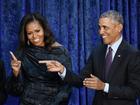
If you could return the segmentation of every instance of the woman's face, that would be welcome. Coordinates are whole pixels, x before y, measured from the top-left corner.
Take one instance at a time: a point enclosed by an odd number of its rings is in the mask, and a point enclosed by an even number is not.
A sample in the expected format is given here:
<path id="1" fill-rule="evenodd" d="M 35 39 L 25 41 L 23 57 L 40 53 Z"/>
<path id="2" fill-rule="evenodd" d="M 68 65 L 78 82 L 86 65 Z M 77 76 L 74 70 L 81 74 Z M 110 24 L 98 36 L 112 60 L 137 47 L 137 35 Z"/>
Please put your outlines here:
<path id="1" fill-rule="evenodd" d="M 30 43 L 31 43 L 35 46 L 45 46 L 44 37 L 44 31 L 42 27 L 39 23 L 38 21 L 33 21 L 31 22 L 26 25 L 26 27 L 27 37 Z"/>

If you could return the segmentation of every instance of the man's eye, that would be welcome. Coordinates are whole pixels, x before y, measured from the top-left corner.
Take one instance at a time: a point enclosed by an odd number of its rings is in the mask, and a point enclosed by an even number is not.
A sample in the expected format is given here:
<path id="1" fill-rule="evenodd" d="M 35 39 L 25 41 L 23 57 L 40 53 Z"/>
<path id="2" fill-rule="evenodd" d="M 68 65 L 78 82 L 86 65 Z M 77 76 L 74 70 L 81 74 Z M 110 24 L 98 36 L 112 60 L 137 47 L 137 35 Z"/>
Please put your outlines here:
<path id="1" fill-rule="evenodd" d="M 104 26 L 104 29 L 106 30 L 110 29 L 108 27 Z"/>

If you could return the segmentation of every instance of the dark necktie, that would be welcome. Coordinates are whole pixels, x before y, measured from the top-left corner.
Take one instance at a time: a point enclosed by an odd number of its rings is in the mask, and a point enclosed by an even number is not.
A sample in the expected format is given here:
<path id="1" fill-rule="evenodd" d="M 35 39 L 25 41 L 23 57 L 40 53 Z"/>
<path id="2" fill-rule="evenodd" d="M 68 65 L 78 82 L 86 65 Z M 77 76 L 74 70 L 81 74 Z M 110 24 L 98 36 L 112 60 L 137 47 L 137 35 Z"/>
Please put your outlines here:
<path id="1" fill-rule="evenodd" d="M 112 48 L 110 46 L 106 55 L 105 62 L 105 78 L 107 78 L 111 64 L 112 64 Z"/>

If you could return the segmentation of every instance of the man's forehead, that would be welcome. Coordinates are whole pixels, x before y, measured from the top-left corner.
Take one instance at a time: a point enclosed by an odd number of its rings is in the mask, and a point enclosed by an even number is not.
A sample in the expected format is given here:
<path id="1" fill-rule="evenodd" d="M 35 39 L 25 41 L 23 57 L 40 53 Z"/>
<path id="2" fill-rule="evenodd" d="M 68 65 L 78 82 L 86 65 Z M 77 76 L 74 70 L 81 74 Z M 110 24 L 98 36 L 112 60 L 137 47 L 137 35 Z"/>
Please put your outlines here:
<path id="1" fill-rule="evenodd" d="M 98 19 L 100 20 L 98 21 L 100 25 L 101 24 L 116 24 L 120 23 L 116 21 L 110 17 L 103 17 Z"/>

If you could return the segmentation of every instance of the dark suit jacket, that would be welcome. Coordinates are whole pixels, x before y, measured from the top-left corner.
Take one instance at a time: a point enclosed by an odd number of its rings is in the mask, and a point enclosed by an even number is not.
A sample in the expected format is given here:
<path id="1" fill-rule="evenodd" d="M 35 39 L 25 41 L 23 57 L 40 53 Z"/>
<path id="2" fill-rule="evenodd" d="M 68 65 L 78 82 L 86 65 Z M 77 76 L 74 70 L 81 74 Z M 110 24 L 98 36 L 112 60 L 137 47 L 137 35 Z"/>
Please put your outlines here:
<path id="1" fill-rule="evenodd" d="M 3 105 L 6 100 L 7 95 L 6 94 L 5 88 L 6 76 L 4 66 L 2 61 L 0 61 L 0 105 Z"/>
<path id="2" fill-rule="evenodd" d="M 89 74 L 93 74 L 106 83 L 109 83 L 109 93 L 106 93 L 102 91 L 96 91 L 95 96 L 93 103 L 93 105 L 136 105 L 136 99 L 140 94 L 140 55 L 138 51 L 134 49 L 128 44 L 124 41 L 122 41 L 116 53 L 112 64 L 110 69 L 109 74 L 107 79 L 105 79 L 104 74 L 104 65 L 106 50 L 107 46 L 105 45 L 101 45 L 98 47 L 93 51 L 88 59 L 87 63 L 83 69 L 80 75 L 81 76 L 78 76 L 75 74 L 67 70 L 65 79 L 64 80 L 64 81 L 76 86 L 82 86 L 82 82 L 85 77 L 89 77 Z"/>

